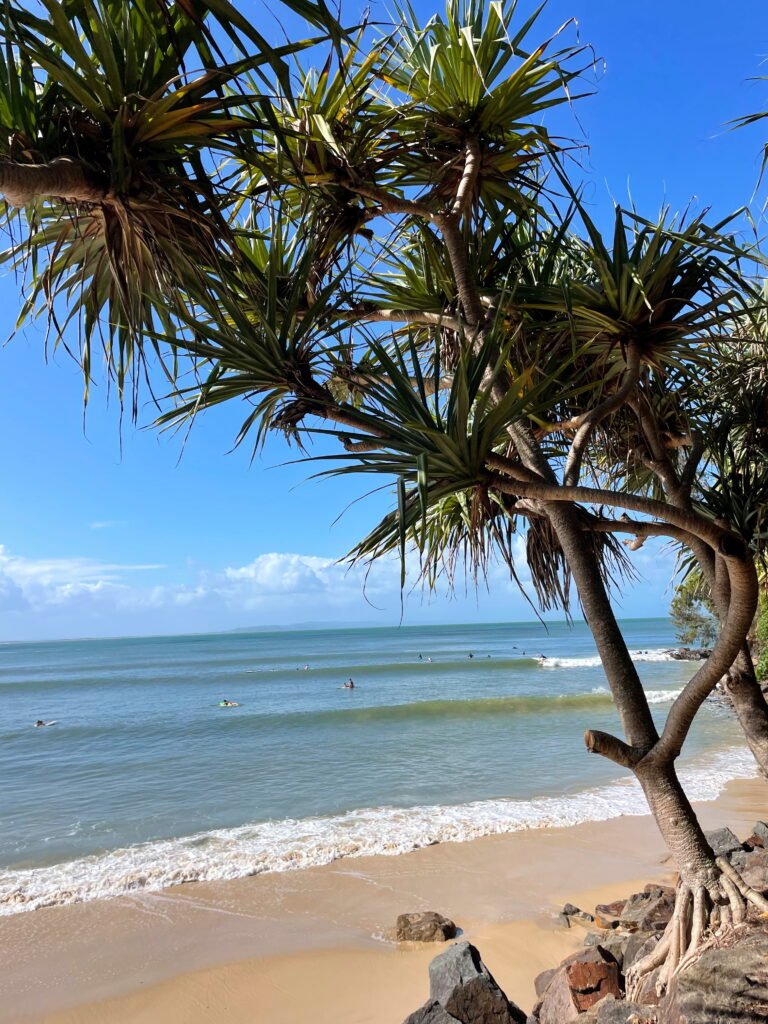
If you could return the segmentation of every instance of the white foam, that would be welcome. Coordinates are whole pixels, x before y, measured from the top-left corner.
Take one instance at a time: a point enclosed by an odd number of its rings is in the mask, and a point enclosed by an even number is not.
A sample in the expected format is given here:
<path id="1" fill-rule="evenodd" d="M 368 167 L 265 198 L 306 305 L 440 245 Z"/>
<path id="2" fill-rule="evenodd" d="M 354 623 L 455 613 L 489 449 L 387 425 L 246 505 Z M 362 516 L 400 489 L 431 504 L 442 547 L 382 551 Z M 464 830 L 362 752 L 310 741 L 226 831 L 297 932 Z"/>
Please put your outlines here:
<path id="1" fill-rule="evenodd" d="M 326 864 L 342 857 L 400 854 L 438 842 L 459 842 L 493 834 L 611 819 L 623 815 L 644 815 L 648 809 L 638 783 L 628 777 L 612 783 L 567 796 L 524 800 L 500 799 L 449 806 L 426 806 L 402 809 L 390 807 L 358 810 L 331 817 L 269 822 L 207 832 L 186 837 L 152 842 L 45 868 L 0 872 L 0 914 L 10 914 L 50 906 L 156 890 L 187 881 L 231 879 L 270 871 L 279 872 Z M 755 762 L 748 750 L 739 747 L 702 757 L 680 774 L 691 800 L 713 800 L 730 779 L 751 777 L 756 773 Z"/>
<path id="2" fill-rule="evenodd" d="M 567 668 L 592 668 L 601 666 L 601 660 L 598 655 L 587 657 L 544 657 L 536 659 L 541 667 L 546 669 Z M 633 662 L 666 662 L 676 660 L 670 651 L 665 649 L 658 649 L 654 650 L 637 650 L 629 652 Z"/>

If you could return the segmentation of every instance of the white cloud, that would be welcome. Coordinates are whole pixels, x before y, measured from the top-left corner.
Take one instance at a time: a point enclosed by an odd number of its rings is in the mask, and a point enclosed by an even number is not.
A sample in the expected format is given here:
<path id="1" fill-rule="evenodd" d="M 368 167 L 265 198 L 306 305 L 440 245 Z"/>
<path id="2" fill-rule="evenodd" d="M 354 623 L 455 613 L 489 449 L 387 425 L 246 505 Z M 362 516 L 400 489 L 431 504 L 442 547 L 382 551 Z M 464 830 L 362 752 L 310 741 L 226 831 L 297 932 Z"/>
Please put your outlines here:
<path id="1" fill-rule="evenodd" d="M 348 566 L 328 557 L 290 552 L 265 552 L 242 564 L 202 570 L 196 561 L 175 568 L 186 579 L 172 581 L 167 573 L 149 576 L 167 567 L 154 563 L 103 562 L 85 557 L 37 559 L 16 555 L 0 547 L 0 639 L 161 632 L 206 631 L 243 626 L 312 622 L 396 624 L 401 618 L 400 568 L 398 556 L 383 557 L 372 566 Z M 491 565 L 487 588 L 457 582 L 455 600 L 446 601 L 446 585 L 439 585 L 435 594 L 409 589 L 418 577 L 418 560 L 413 554 L 407 558 L 406 622 L 532 619 L 533 613 L 503 565 Z M 659 596 L 669 575 L 669 558 L 657 558 L 648 565 L 650 582 L 621 596 L 621 615 L 660 613 Z M 531 590 L 525 558 L 525 539 L 514 538 L 514 552 L 521 581 Z M 643 550 L 641 563 L 653 554 Z M 667 567 L 661 582 L 662 565 Z"/>
<path id="2" fill-rule="evenodd" d="M 124 525 L 124 521 L 120 520 L 102 520 L 91 522 L 89 525 L 92 530 L 112 529 Z"/>

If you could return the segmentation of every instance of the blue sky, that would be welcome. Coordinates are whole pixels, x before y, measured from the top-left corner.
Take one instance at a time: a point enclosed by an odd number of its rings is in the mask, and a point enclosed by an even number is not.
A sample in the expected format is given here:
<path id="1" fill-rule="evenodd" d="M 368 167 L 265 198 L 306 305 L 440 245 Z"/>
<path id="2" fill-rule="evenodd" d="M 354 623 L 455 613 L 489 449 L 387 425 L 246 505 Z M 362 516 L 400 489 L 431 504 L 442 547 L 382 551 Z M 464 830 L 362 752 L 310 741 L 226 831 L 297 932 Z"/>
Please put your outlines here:
<path id="1" fill-rule="evenodd" d="M 252 463 L 246 449 L 230 453 L 240 410 L 220 410 L 199 421 L 183 449 L 180 437 L 151 430 L 152 407 L 142 408 L 139 429 L 125 420 L 120 439 L 118 406 L 95 388 L 84 424 L 79 371 L 63 352 L 44 359 L 44 334 L 33 326 L 0 350 L 0 640 L 215 629 L 261 624 L 318 621 L 390 625 L 400 619 L 397 568 L 388 563 L 370 576 L 365 600 L 361 573 L 348 574 L 334 564 L 385 507 L 386 495 L 349 505 L 363 491 L 364 481 L 305 482 L 311 471 L 306 465 L 282 465 L 293 456 L 277 438 Z M 605 62 L 593 96 L 578 103 L 578 124 L 571 113 L 560 114 L 554 127 L 564 135 L 586 137 L 588 193 L 599 221 L 610 218 L 612 198 L 625 204 L 630 194 L 640 211 L 652 216 L 664 202 L 674 208 L 711 206 L 717 216 L 750 202 L 759 171 L 761 145 L 768 130 L 727 131 L 727 120 L 768 105 L 768 83 L 750 82 L 768 53 L 768 18 L 758 2 L 707 0 L 630 5 L 600 0 L 552 0 L 540 23 L 544 32 L 575 16 L 580 36 Z M 493 574 L 491 594 L 409 598 L 404 622 L 529 619 L 532 611 L 499 571 Z M 660 548 L 647 545 L 636 557 L 643 581 L 623 596 L 619 610 L 626 615 L 663 614 L 668 604 L 672 558 Z M 10 335 L 19 303 L 18 284 L 7 276 L 0 281 L 0 337 Z M 416 8 L 425 16 L 433 9 L 420 1 Z M 766 190 L 752 204 L 756 215 Z"/>

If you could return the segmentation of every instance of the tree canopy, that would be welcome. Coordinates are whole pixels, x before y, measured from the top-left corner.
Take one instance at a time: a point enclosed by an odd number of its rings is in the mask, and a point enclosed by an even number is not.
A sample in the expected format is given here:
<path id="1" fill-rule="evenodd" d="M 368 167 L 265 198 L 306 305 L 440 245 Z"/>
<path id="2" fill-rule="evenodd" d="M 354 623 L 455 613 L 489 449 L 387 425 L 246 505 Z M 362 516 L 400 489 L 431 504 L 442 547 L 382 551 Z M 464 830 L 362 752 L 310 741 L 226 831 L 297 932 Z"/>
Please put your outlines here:
<path id="1" fill-rule="evenodd" d="M 6 130 L 0 170 L 4 220 L 16 237 L 5 259 L 30 273 L 31 289 L 21 315 L 46 314 L 53 333 L 77 349 L 88 382 L 99 344 L 120 391 L 152 367 L 165 374 L 170 400 L 159 422 L 181 425 L 210 407 L 237 400 L 244 410 L 238 441 L 257 445 L 276 430 L 306 453 L 312 437 L 329 437 L 339 445 L 326 470 L 394 484 L 395 507 L 355 548 L 352 558 L 371 559 L 415 548 L 428 583 L 463 564 L 478 573 L 498 554 L 516 574 L 511 536 L 523 529 L 535 592 L 541 607 L 568 606 L 574 582 L 613 694 L 624 738 L 587 730 L 586 746 L 635 773 L 682 872 L 678 908 L 655 957 L 665 961 L 660 984 L 699 950 L 703 934 L 743 919 L 747 901 L 768 907 L 716 863 L 673 770 L 699 706 L 732 668 L 734 701 L 757 760 L 768 767 L 768 707 L 757 686 L 746 640 L 755 613 L 765 491 L 764 430 L 754 427 L 748 403 L 765 399 L 750 383 L 740 407 L 732 406 L 734 371 L 764 373 L 765 300 L 758 276 L 762 258 L 735 218 L 710 224 L 706 214 L 650 217 L 617 206 L 605 235 L 583 200 L 574 142 L 552 136 L 542 115 L 586 91 L 592 56 L 566 24 L 551 39 L 539 39 L 536 18 L 515 1 L 452 0 L 422 26 L 408 6 L 398 10 L 393 26 L 344 30 L 322 7 L 295 3 L 325 37 L 272 49 L 229 3 L 44 1 L 47 20 L 10 1 L 0 15 L 6 49 L 0 73 L 0 117 Z M 684 546 L 710 588 L 721 629 L 713 649 L 657 725 L 609 601 L 608 585 L 632 574 L 622 534 L 634 550 L 654 535 Z"/>

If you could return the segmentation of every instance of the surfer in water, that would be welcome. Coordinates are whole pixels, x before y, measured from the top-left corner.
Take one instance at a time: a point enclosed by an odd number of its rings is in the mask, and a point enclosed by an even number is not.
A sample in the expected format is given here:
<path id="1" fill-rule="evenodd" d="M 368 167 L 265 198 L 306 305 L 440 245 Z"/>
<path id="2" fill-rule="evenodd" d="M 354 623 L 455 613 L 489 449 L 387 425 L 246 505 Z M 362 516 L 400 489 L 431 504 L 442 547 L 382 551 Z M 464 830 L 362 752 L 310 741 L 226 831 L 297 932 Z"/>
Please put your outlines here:
<path id="1" fill-rule="evenodd" d="M 344 683 L 341 688 L 348 689 L 350 690 L 355 688 L 354 680 L 350 676 L 348 682 Z"/>
<path id="2" fill-rule="evenodd" d="M 220 707 L 237 707 L 240 705 L 236 702 L 234 702 L 227 699 L 224 699 L 219 702 Z"/>

